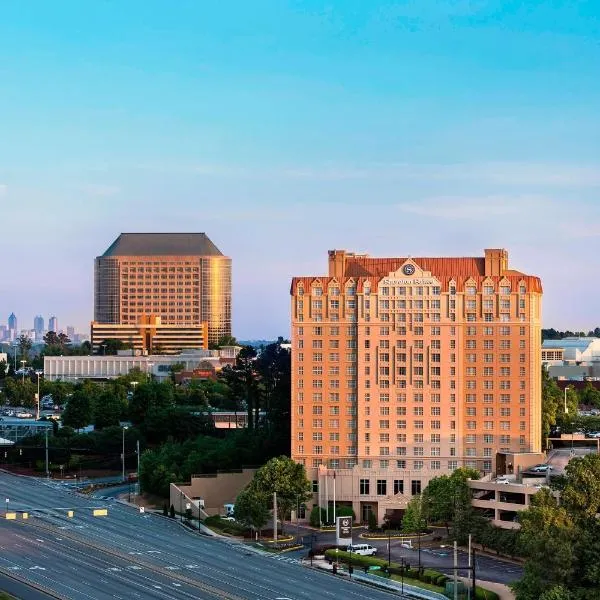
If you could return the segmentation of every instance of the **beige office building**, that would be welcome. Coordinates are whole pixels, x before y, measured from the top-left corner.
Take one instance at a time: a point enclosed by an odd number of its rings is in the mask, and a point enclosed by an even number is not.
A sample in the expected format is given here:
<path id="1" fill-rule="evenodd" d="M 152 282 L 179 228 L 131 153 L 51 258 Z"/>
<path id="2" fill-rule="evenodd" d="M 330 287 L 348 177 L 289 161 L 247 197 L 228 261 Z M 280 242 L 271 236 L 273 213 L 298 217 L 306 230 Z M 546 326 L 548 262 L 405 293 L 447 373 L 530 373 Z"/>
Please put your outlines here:
<path id="1" fill-rule="evenodd" d="M 335 471 L 336 502 L 353 506 L 358 519 L 365 522 L 371 510 L 382 520 L 387 511 L 400 509 L 426 486 L 429 479 L 467 465 L 488 474 L 494 470 L 496 452 L 540 452 L 541 437 L 541 365 L 540 342 L 542 289 L 540 279 L 509 268 L 507 251 L 492 248 L 479 257 L 457 258 L 373 258 L 340 250 L 329 251 L 329 273 L 325 276 L 295 277 L 292 283 L 292 457 L 305 465 L 315 487 L 314 502 L 325 506 L 326 498 L 333 499 L 333 475 Z"/>
<path id="2" fill-rule="evenodd" d="M 96 258 L 95 269 L 94 322 L 92 326 L 92 343 L 96 345 L 102 342 L 99 331 L 106 325 L 118 325 L 141 329 L 151 322 L 159 325 L 166 331 L 178 326 L 187 332 L 182 337 L 191 338 L 189 331 L 196 328 L 198 338 L 203 338 L 208 343 L 216 343 L 221 337 L 231 335 L 231 259 L 223 255 L 204 233 L 125 233 L 120 235 L 102 256 Z M 152 352 L 152 347 L 144 347 L 145 351 Z"/>

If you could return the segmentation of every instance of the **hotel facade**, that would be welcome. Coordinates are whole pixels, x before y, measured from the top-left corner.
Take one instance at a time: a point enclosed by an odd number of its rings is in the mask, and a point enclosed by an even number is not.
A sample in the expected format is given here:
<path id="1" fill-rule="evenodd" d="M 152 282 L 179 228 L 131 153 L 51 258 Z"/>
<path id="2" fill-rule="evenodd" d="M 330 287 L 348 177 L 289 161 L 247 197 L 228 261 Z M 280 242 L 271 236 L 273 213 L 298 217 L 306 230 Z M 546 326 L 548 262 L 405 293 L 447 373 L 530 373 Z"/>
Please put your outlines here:
<path id="1" fill-rule="evenodd" d="M 381 522 L 387 513 L 401 509 L 435 477 L 465 465 L 489 474 L 495 471 L 496 454 L 539 453 L 541 442 L 541 308 L 542 287 L 540 279 L 509 268 L 507 251 L 488 248 L 480 258 L 375 258 L 339 250 L 329 251 L 329 275 L 293 278 L 291 289 L 292 339 L 292 457 L 304 465 L 313 484 L 314 503 L 325 507 L 335 486 L 337 503 L 352 506 L 358 520 L 365 521 L 372 510 Z"/>
<path id="2" fill-rule="evenodd" d="M 166 351 L 174 353 L 185 348 L 203 348 L 225 336 L 231 336 L 231 259 L 223 255 L 205 233 L 122 233 L 95 263 L 94 318 L 92 325 L 92 344 L 96 351 L 105 339 L 121 339 L 148 353 L 152 353 L 155 345 Z"/>

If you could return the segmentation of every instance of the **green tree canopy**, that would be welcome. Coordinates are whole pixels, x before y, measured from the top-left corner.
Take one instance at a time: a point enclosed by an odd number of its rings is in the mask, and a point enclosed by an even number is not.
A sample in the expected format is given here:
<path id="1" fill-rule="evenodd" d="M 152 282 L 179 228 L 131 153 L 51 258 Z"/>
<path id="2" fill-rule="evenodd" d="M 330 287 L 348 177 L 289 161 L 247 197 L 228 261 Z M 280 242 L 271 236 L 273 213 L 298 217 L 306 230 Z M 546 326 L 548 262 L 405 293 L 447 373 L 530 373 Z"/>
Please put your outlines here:
<path id="1" fill-rule="evenodd" d="M 517 600 L 537 600 L 541 597 L 561 599 L 565 597 L 561 588 L 568 590 L 574 600 L 591 600 L 598 597 L 600 586 L 600 527 L 597 516 L 600 505 L 600 455 L 587 455 L 570 461 L 566 468 L 559 503 L 553 492 L 544 488 L 533 497 L 531 507 L 520 514 L 521 530 L 521 543 L 526 560 L 523 578 L 514 585 Z"/>
<path id="2" fill-rule="evenodd" d="M 235 519 L 242 524 L 255 530 L 260 531 L 267 524 L 269 517 L 268 501 L 266 495 L 255 489 L 247 487 L 238 495 L 235 502 L 234 515 Z"/>
<path id="3" fill-rule="evenodd" d="M 279 456 L 271 459 L 257 471 L 252 481 L 248 487 L 250 493 L 264 495 L 270 499 L 276 491 L 277 495 L 279 519 L 283 522 L 297 504 L 302 504 L 310 499 L 312 486 L 306 475 L 304 466 L 285 456 Z"/>

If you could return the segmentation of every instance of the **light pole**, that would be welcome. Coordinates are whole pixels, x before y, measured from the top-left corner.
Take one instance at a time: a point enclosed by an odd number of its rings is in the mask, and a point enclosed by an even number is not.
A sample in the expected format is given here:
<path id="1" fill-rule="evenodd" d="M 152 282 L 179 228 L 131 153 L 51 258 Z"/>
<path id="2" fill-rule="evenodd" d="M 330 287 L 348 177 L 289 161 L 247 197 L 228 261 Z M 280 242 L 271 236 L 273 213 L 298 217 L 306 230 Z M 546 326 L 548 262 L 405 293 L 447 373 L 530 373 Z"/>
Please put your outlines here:
<path id="1" fill-rule="evenodd" d="M 566 414 L 570 413 L 569 412 L 567 404 L 567 390 L 571 389 L 570 388 L 570 386 L 566 386 L 564 389 L 564 413 Z"/>
<path id="2" fill-rule="evenodd" d="M 141 492 L 140 475 L 140 443 L 138 439 L 136 443 L 137 465 L 137 475 L 136 480 L 137 494 L 135 495 L 139 496 Z"/>
<path id="3" fill-rule="evenodd" d="M 22 372 L 22 382 L 24 385 L 25 371 L 25 364 L 28 362 L 25 360 L 21 360 L 20 362 L 22 366 L 21 368 Z"/>
<path id="4" fill-rule="evenodd" d="M 125 425 L 122 429 L 122 480 L 124 483 L 125 479 L 125 431 L 129 428 Z"/>
<path id="5" fill-rule="evenodd" d="M 36 420 L 39 420 L 40 416 L 40 377 L 43 373 L 43 371 L 36 370 L 37 380 L 37 405 Z"/>
<path id="6" fill-rule="evenodd" d="M 18 344 L 13 344 L 14 352 L 14 372 L 16 375 L 17 367 L 17 354 Z"/>

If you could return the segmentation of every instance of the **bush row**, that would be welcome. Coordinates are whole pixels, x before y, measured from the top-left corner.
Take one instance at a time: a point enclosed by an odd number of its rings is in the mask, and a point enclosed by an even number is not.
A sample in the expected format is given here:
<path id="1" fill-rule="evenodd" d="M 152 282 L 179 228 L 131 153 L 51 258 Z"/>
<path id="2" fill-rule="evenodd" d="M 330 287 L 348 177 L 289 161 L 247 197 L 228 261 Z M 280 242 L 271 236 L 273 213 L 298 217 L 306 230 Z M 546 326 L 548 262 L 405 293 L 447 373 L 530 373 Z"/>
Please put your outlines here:
<path id="1" fill-rule="evenodd" d="M 421 571 L 409 565 L 402 566 L 397 563 L 392 563 L 389 567 L 386 560 L 370 557 L 358 555 L 333 549 L 329 549 L 325 551 L 325 556 L 332 560 L 337 559 L 345 563 L 363 567 L 378 566 L 385 570 L 391 575 L 403 576 L 412 579 L 435 585 L 444 588 L 447 582 L 451 580 L 447 575 L 432 569 L 422 569 Z M 482 588 L 476 587 L 475 600 L 499 600 L 499 596 L 494 592 Z"/>
<path id="2" fill-rule="evenodd" d="M 395 575 L 403 575 L 406 577 L 419 580 L 443 587 L 449 579 L 445 574 L 429 569 L 424 569 L 420 573 L 418 569 L 412 568 L 408 565 L 402 566 L 396 563 L 391 563 L 388 569 L 388 563 L 386 560 L 354 554 L 343 551 L 330 550 L 325 551 L 325 556 L 331 559 L 338 559 L 346 563 L 358 566 L 367 567 L 374 566 L 385 567 L 390 574 Z"/>

